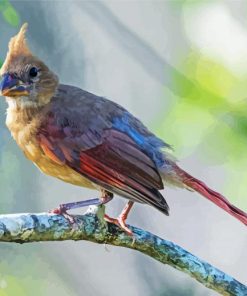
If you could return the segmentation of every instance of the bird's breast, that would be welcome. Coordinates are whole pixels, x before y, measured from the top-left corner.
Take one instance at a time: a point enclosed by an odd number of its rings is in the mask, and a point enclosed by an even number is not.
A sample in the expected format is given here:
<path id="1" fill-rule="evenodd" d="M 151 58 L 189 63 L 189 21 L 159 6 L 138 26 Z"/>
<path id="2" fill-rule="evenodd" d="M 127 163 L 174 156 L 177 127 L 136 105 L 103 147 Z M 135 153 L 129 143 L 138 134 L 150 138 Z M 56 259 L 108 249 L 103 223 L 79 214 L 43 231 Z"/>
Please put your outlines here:
<path id="1" fill-rule="evenodd" d="M 27 158 L 30 160 L 44 173 L 62 180 L 62 181 L 70 183 L 78 186 L 87 187 L 92 189 L 96 188 L 94 184 L 90 181 L 77 172 L 72 169 L 65 164 L 60 163 L 60 164 L 52 160 L 46 155 L 44 153 L 38 142 L 36 137 L 37 131 L 40 125 L 40 121 L 37 116 L 28 121 L 24 120 L 17 112 L 17 114 L 12 110 L 8 110 L 7 115 L 6 124 L 10 131 L 13 137 Z"/>
<path id="2" fill-rule="evenodd" d="M 85 178 L 80 174 L 69 167 L 65 164 L 59 164 L 51 160 L 41 152 L 39 158 L 36 157 L 35 161 L 34 162 L 42 172 L 46 174 L 57 178 L 65 182 L 70 183 L 74 185 L 95 189 L 96 188 L 92 182 Z M 30 156 L 25 153 L 30 160 Z"/>
<path id="3" fill-rule="evenodd" d="M 46 174 L 57 178 L 65 182 L 70 183 L 74 185 L 95 189 L 94 184 L 90 181 L 82 176 L 82 175 L 75 171 L 65 164 L 60 164 L 52 160 L 47 156 L 46 156 L 36 140 L 32 140 L 27 143 L 22 148 L 27 158 L 33 162 L 42 172 Z"/>

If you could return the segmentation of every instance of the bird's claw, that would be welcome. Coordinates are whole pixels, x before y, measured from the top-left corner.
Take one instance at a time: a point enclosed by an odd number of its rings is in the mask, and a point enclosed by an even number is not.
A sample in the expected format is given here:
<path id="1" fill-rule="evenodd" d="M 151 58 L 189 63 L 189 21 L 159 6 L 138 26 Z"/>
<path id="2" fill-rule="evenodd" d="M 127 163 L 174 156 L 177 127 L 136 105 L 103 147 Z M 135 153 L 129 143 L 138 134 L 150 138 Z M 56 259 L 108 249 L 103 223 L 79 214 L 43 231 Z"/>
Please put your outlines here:
<path id="1" fill-rule="evenodd" d="M 121 215 L 117 218 L 112 218 L 105 214 L 104 217 L 104 219 L 108 222 L 116 225 L 122 229 L 127 235 L 132 236 L 133 236 L 133 232 L 130 230 L 126 224 L 126 218 L 121 216 Z"/>
<path id="2" fill-rule="evenodd" d="M 49 213 L 57 214 L 58 215 L 62 215 L 70 224 L 74 224 L 75 222 L 75 217 L 67 212 L 65 208 L 64 209 L 63 205 L 60 205 L 60 206 L 56 208 L 49 211 Z"/>

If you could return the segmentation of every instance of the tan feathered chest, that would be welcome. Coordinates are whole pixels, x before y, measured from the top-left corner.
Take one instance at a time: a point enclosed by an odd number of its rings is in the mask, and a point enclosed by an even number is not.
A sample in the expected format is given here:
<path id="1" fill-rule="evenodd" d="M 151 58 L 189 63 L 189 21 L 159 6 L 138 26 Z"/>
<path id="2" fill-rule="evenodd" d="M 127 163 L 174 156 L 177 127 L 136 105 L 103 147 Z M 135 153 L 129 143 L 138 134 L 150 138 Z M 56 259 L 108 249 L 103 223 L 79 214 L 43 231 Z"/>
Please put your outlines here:
<path id="1" fill-rule="evenodd" d="M 42 114 L 39 114 L 35 108 L 18 108 L 15 106 L 7 108 L 7 113 L 6 124 L 10 131 L 13 137 L 28 159 L 32 161 L 42 172 L 46 174 L 57 178 L 69 183 L 80 186 L 95 189 L 95 185 L 90 181 L 69 167 L 65 164 L 60 163 L 53 161 L 50 157 L 45 154 L 38 141 L 36 135 L 41 123 L 41 118 Z"/>

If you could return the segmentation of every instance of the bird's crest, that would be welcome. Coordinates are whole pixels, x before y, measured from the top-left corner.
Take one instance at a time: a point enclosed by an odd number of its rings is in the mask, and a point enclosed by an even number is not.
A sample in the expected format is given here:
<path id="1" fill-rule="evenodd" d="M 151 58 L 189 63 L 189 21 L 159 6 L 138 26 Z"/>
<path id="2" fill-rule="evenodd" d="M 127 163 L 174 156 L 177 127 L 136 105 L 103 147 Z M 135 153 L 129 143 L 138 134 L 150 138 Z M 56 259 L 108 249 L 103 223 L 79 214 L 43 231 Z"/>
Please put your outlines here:
<path id="1" fill-rule="evenodd" d="M 9 44 L 9 49 L 4 63 L 0 71 L 0 74 L 3 74 L 7 68 L 8 66 L 13 60 L 14 59 L 19 56 L 31 56 L 32 54 L 29 48 L 28 47 L 26 40 L 26 33 L 28 25 L 27 23 L 24 23 L 21 28 L 18 34 L 10 39 Z"/>

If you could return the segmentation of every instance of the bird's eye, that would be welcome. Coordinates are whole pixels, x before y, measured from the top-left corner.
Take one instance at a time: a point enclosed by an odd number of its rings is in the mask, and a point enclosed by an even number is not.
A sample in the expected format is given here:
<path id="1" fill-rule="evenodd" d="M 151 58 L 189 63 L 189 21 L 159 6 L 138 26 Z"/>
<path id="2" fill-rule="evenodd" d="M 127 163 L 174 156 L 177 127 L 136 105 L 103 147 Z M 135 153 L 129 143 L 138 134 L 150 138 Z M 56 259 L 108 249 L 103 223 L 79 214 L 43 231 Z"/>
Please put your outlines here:
<path id="1" fill-rule="evenodd" d="M 30 77 L 34 78 L 35 77 L 38 75 L 38 69 L 36 67 L 32 67 L 29 72 Z"/>

